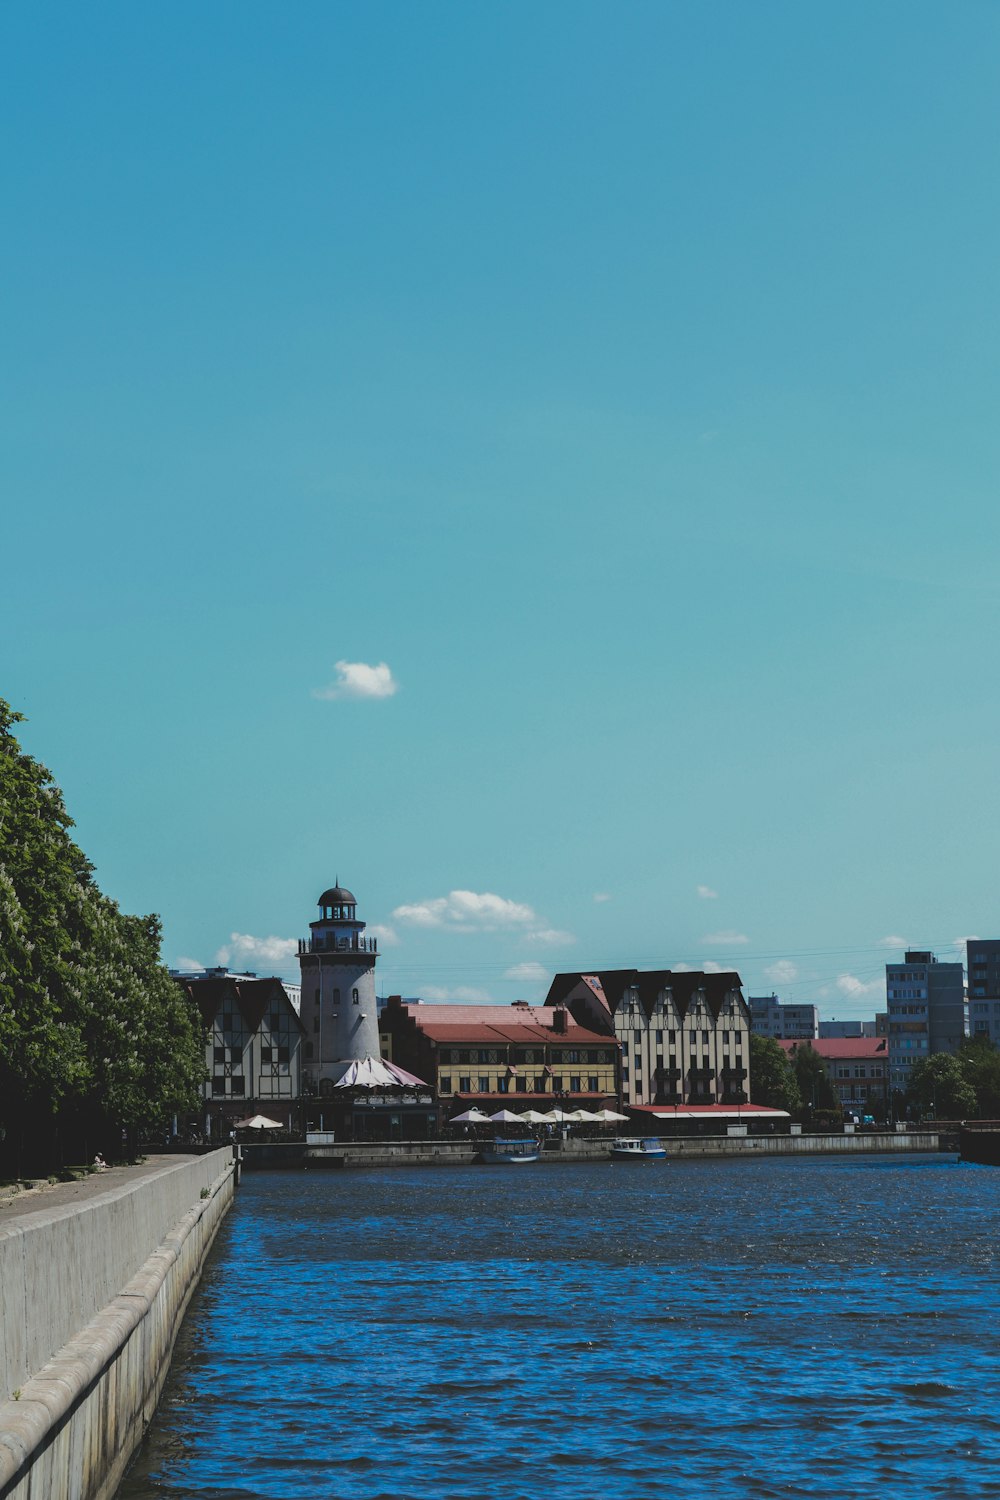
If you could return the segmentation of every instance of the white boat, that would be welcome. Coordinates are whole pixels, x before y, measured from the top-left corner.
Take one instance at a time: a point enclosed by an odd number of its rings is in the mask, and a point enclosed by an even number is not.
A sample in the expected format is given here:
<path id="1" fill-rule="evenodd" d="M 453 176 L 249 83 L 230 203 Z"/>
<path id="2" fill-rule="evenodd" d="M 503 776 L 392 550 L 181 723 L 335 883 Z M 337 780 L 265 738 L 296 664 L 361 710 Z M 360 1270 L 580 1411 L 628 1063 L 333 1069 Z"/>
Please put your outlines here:
<path id="1" fill-rule="evenodd" d="M 509 1139 L 497 1138 L 482 1144 L 477 1159 L 484 1164 L 500 1165 L 529 1163 L 538 1161 L 539 1150 L 538 1142 L 530 1138 Z"/>
<path id="2" fill-rule="evenodd" d="M 654 1137 L 620 1137 L 611 1142 L 611 1160 L 621 1160 L 636 1161 L 665 1159 L 667 1154 L 660 1140 Z"/>

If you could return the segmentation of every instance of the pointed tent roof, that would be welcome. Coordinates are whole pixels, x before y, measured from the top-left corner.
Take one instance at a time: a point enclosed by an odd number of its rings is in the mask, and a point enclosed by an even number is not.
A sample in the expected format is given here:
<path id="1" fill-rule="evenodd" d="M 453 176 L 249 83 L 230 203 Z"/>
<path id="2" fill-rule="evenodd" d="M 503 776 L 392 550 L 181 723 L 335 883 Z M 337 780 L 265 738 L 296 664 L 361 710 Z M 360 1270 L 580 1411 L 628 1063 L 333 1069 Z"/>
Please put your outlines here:
<path id="1" fill-rule="evenodd" d="M 333 1081 L 336 1088 L 428 1087 L 425 1082 L 387 1059 L 366 1056 L 362 1059 L 351 1059 L 344 1063 L 344 1071 L 339 1078 Z"/>

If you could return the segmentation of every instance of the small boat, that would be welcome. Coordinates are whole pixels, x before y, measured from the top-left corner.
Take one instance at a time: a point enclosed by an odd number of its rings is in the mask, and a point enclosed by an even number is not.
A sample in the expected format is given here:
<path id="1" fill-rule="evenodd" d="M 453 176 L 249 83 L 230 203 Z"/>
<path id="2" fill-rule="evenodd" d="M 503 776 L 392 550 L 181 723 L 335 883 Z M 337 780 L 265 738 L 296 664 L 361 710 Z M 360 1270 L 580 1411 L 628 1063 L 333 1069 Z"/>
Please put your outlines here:
<path id="1" fill-rule="evenodd" d="M 659 1138 L 620 1137 L 611 1142 L 611 1159 L 634 1161 L 665 1159 L 667 1154 Z"/>
<path id="2" fill-rule="evenodd" d="M 538 1161 L 539 1151 L 538 1141 L 530 1138 L 521 1138 L 509 1139 L 497 1138 L 482 1144 L 477 1158 L 480 1163 L 497 1165 L 529 1163 Z"/>

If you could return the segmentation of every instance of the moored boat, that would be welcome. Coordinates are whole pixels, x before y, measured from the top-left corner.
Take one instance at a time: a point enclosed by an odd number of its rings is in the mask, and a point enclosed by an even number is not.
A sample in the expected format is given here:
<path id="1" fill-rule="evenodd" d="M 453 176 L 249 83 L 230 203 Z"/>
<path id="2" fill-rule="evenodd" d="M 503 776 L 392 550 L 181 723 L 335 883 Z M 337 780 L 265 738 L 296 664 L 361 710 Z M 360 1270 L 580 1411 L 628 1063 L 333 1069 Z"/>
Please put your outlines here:
<path id="1" fill-rule="evenodd" d="M 539 1153 L 538 1141 L 530 1138 L 515 1138 L 511 1139 L 498 1138 L 483 1143 L 476 1159 L 483 1164 L 517 1164 L 537 1162 Z"/>
<path id="2" fill-rule="evenodd" d="M 660 1140 L 654 1137 L 620 1137 L 611 1142 L 611 1160 L 628 1160 L 632 1161 L 665 1159 L 667 1154 Z"/>

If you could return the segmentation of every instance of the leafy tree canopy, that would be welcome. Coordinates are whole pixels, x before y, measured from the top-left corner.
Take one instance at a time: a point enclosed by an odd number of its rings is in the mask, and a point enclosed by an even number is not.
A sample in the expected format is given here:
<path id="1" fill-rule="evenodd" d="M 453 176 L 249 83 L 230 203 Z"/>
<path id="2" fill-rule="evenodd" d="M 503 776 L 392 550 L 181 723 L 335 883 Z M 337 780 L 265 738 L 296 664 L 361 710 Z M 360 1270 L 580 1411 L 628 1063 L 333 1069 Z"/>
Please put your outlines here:
<path id="1" fill-rule="evenodd" d="M 47 769 L 22 751 L 13 729 L 22 717 L 0 698 L 0 1139 L 27 1150 L 35 1162 L 60 1158 L 59 1134 L 85 1126 L 110 1141 L 172 1111 L 194 1107 L 205 1068 L 200 1022 L 182 990 L 172 982 L 159 960 L 160 926 L 157 917 L 128 917 L 96 887 L 91 864 L 70 836 L 72 822 Z"/>
<path id="2" fill-rule="evenodd" d="M 801 1108 L 801 1096 L 794 1071 L 784 1051 L 773 1038 L 762 1037 L 750 1033 L 750 1098 L 753 1103 L 794 1113 Z"/>
<path id="3" fill-rule="evenodd" d="M 962 1058 L 943 1053 L 939 1053 L 920 1060 L 912 1069 L 907 1097 L 908 1103 L 922 1114 L 932 1114 L 941 1119 L 955 1119 L 974 1118 L 977 1114 L 977 1100 L 975 1088 L 964 1075 Z"/>

